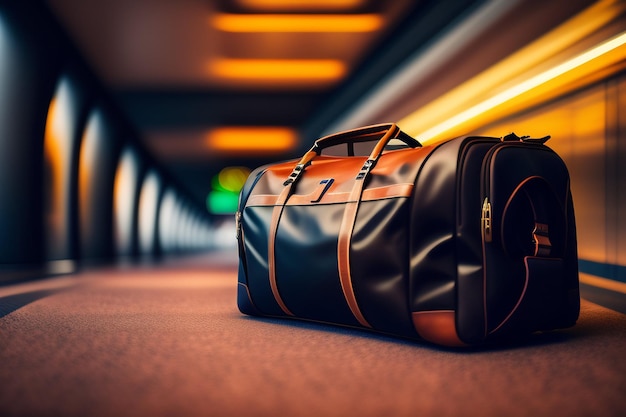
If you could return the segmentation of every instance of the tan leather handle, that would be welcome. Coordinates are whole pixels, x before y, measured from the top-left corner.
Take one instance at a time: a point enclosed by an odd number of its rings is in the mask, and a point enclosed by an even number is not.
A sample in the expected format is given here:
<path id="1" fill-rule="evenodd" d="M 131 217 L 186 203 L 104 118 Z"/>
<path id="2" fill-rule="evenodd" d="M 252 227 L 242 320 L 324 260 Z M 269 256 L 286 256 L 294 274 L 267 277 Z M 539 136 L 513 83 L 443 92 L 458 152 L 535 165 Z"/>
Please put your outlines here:
<path id="1" fill-rule="evenodd" d="M 316 156 L 320 155 L 322 150 L 328 147 L 350 142 L 364 142 L 371 141 L 382 134 L 376 145 L 372 151 L 366 163 L 356 178 L 361 179 L 367 171 L 372 168 L 374 163 L 376 162 L 391 139 L 397 139 L 414 148 L 422 146 L 420 142 L 403 132 L 399 128 L 395 123 L 373 125 L 351 130 L 341 132 L 320 138 L 315 142 L 313 146 L 300 160 L 290 175 L 284 183 L 286 185 L 293 183 L 298 179 L 306 167 Z"/>
<path id="2" fill-rule="evenodd" d="M 344 143 L 353 142 L 364 142 L 371 141 L 377 136 L 383 135 L 392 131 L 394 132 L 392 138 L 400 140 L 412 148 L 421 147 L 421 144 L 416 139 L 401 131 L 395 123 L 388 123 L 384 124 L 378 124 L 345 131 L 326 136 L 316 140 L 312 150 L 319 154 L 326 148 Z"/>
<path id="3" fill-rule="evenodd" d="M 388 129 L 382 137 L 381 137 L 372 151 L 370 155 L 369 160 L 377 160 L 380 156 L 390 140 L 396 138 L 401 131 L 396 124 L 390 124 Z"/>

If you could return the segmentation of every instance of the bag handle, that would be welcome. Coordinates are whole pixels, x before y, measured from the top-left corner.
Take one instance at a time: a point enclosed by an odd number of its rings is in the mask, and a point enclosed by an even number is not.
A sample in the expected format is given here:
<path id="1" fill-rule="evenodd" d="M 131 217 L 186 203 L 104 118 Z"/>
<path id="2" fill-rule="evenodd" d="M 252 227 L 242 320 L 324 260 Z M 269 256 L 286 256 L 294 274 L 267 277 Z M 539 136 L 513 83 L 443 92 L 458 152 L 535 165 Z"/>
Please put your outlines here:
<path id="1" fill-rule="evenodd" d="M 300 160 L 292 172 L 284 183 L 285 186 L 295 182 L 300 176 L 304 170 L 312 161 L 316 157 L 320 155 L 323 149 L 333 146 L 345 143 L 364 142 L 372 141 L 372 137 L 381 136 L 366 162 L 367 169 L 365 165 L 356 178 L 364 176 L 364 169 L 369 170 L 382 154 L 383 151 L 391 139 L 398 139 L 412 148 L 418 147 L 422 146 L 420 142 L 399 129 L 395 123 L 387 123 L 385 124 L 378 124 L 341 132 L 326 136 L 316 140 L 313 146 Z"/>
<path id="2" fill-rule="evenodd" d="M 514 133 L 512 132 L 500 138 L 502 142 L 521 142 L 525 143 L 544 144 L 552 137 L 549 135 L 539 138 L 532 138 L 529 136 L 523 136 L 519 137 Z"/>
<path id="3" fill-rule="evenodd" d="M 340 144 L 354 142 L 362 142 L 373 141 L 372 137 L 384 135 L 386 133 L 393 130 L 396 134 L 391 138 L 400 140 L 412 148 L 421 147 L 421 143 L 414 138 L 401 131 L 395 123 L 387 123 L 385 124 L 378 124 L 345 131 L 329 135 L 316 140 L 312 149 L 319 155 L 323 149 Z"/>

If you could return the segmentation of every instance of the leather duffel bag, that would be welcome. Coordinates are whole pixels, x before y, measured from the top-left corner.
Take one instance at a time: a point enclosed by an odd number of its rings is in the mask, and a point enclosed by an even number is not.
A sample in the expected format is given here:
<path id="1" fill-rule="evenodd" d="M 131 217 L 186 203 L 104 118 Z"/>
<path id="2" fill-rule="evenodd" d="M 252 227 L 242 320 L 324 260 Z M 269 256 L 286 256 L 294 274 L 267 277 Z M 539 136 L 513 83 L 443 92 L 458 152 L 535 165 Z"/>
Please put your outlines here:
<path id="1" fill-rule="evenodd" d="M 237 219 L 237 236 L 239 245 L 238 304 L 240 311 L 249 315 L 295 318 L 361 328 L 451 346 L 475 345 L 503 337 L 574 326 L 580 307 L 575 223 L 568 171 L 562 159 L 545 144 L 549 137 L 533 139 L 510 134 L 501 138 L 466 136 L 425 147 L 391 123 L 342 132 L 319 139 L 301 159 L 259 167 L 249 177 L 241 193 Z"/>

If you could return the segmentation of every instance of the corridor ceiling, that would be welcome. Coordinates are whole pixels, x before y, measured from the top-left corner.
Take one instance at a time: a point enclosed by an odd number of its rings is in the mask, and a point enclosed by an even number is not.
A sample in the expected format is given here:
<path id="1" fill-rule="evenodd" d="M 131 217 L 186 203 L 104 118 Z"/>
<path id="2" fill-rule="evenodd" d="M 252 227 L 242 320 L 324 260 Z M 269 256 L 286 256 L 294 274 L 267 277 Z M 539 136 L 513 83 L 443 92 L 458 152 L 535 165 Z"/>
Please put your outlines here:
<path id="1" fill-rule="evenodd" d="M 302 134 L 302 128 L 322 109 L 329 106 L 334 96 L 359 70 L 373 61 L 376 54 L 385 49 L 402 25 L 406 26 L 424 7 L 438 7 L 441 15 L 450 20 L 457 11 L 441 2 L 418 0 L 107 0 L 46 0 L 50 8 L 93 70 L 113 96 L 139 134 L 139 139 L 148 152 L 202 204 L 211 188 L 211 178 L 225 166 L 244 166 L 252 168 L 268 162 L 297 157 L 313 140 Z M 240 136 L 241 128 L 262 128 L 257 133 Z M 263 135 L 267 128 L 280 128 L 269 133 L 276 141 L 265 139 Z M 242 144 L 246 137 L 245 149 L 225 149 L 230 145 Z M 217 133 L 226 133 L 226 143 L 220 142 Z M 258 144 L 267 145 L 270 149 L 252 149 Z"/>

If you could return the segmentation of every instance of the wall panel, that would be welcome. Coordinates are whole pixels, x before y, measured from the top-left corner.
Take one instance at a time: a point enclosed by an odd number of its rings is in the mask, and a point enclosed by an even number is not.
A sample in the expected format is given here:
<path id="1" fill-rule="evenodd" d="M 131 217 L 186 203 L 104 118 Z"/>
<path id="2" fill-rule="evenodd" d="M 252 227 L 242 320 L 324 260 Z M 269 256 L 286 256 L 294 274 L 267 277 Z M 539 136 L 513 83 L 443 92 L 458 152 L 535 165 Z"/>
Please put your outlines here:
<path id="1" fill-rule="evenodd" d="M 54 27 L 46 20 L 47 16 L 38 9 L 28 7 L 29 2 L 1 2 L 0 7 L 0 268 L 29 267 L 43 263 L 44 254 L 44 223 L 41 209 L 43 202 L 43 145 L 46 117 L 50 100 L 53 94 L 59 70 L 65 51 L 55 37 Z"/>
<path id="2" fill-rule="evenodd" d="M 154 169 L 149 169 L 144 177 L 141 187 L 139 200 L 138 227 L 139 253 L 143 256 L 159 256 L 161 248 L 159 242 L 158 226 L 159 202 L 161 197 L 162 185 L 160 177 Z"/>
<path id="3" fill-rule="evenodd" d="M 116 134 L 112 120 L 102 108 L 97 108 L 92 111 L 86 126 L 81 145 L 79 161 L 79 205 L 81 256 L 82 260 L 95 261 L 102 261 L 110 259 L 114 253 L 113 230 L 113 193 L 116 164 L 119 151 Z"/>
<path id="4" fill-rule="evenodd" d="M 618 81 L 617 89 L 618 93 L 617 100 L 617 124 L 616 129 L 617 133 L 614 147 L 617 158 L 614 182 L 614 188 L 617 195 L 616 202 L 616 212 L 617 216 L 616 229 L 617 234 L 616 239 L 615 263 L 621 265 L 626 265 L 626 76 L 622 76 Z M 622 277 L 622 281 L 626 282 L 626 277 Z"/>
<path id="5" fill-rule="evenodd" d="M 60 78 L 48 111 L 44 141 L 44 186 L 45 256 L 49 268 L 54 272 L 67 272 L 67 265 L 72 265 L 69 261 L 77 258 L 77 241 L 78 225 L 76 219 L 77 212 L 76 203 L 78 145 L 84 121 L 83 115 L 86 105 L 86 95 L 76 77 L 66 74 Z M 57 271 L 60 267 L 65 271 Z"/>
<path id="6" fill-rule="evenodd" d="M 123 151 L 120 157 L 115 177 L 113 201 L 114 209 L 114 237 L 117 257 L 132 257 L 136 255 L 138 247 L 137 226 L 137 210 L 139 194 L 140 158 L 136 150 L 128 145 Z"/>

